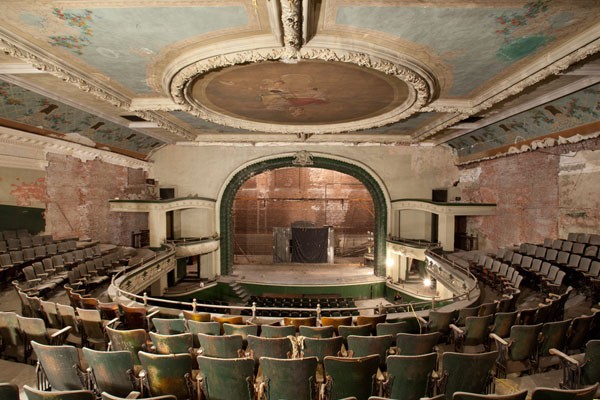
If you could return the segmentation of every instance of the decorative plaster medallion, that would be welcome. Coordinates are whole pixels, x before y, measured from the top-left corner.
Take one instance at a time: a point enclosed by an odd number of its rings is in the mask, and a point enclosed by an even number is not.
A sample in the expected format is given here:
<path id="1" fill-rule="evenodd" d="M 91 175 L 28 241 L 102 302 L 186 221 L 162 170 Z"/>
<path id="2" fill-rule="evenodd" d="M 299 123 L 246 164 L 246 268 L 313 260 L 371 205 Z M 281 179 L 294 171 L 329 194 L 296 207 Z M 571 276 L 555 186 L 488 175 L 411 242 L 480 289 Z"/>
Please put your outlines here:
<path id="1" fill-rule="evenodd" d="M 303 48 L 291 54 L 288 47 L 259 50 L 251 50 L 211 57 L 195 62 L 179 70 L 172 78 L 168 89 L 174 101 L 187 111 L 198 117 L 218 124 L 255 131 L 285 133 L 336 133 L 376 127 L 394 123 L 411 115 L 429 102 L 432 96 L 431 77 L 420 75 L 426 72 L 363 53 L 335 49 Z M 272 62 L 296 58 L 296 64 Z M 343 93 L 347 99 L 339 98 Z"/>

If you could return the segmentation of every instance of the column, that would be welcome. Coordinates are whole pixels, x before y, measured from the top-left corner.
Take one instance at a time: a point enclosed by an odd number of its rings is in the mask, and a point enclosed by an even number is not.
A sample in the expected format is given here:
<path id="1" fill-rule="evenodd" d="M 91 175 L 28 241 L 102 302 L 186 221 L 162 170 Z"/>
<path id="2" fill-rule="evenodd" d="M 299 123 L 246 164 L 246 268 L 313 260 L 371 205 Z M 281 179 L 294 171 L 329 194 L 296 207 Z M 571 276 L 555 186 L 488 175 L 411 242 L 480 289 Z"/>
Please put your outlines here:
<path id="1" fill-rule="evenodd" d="M 452 214 L 438 214 L 438 239 L 442 246 L 444 251 L 454 251 L 455 220 L 455 216 Z"/>
<path id="2" fill-rule="evenodd" d="M 150 239 L 150 247 L 155 248 L 160 247 L 166 238 L 166 215 L 164 211 L 160 210 L 150 210 L 148 218 L 148 223 Z"/>

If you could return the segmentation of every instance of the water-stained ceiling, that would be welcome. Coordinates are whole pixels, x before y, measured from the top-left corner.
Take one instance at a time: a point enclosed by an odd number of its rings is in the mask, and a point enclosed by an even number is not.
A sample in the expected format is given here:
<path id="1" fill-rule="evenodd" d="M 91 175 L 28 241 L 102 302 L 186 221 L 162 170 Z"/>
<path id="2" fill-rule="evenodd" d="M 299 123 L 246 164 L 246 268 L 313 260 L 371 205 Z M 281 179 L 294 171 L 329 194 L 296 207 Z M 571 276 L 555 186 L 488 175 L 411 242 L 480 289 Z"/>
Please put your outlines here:
<path id="1" fill-rule="evenodd" d="M 213 142 L 328 142 L 449 145 L 463 162 L 526 148 L 535 143 L 599 133 L 600 64 L 595 54 L 600 48 L 600 3 L 595 0 L 535 0 L 531 1 L 447 0 L 432 1 L 284 0 L 150 0 L 60 1 L 4 0 L 0 26 L 0 125 L 70 140 L 144 159 L 160 146 L 186 141 Z"/>

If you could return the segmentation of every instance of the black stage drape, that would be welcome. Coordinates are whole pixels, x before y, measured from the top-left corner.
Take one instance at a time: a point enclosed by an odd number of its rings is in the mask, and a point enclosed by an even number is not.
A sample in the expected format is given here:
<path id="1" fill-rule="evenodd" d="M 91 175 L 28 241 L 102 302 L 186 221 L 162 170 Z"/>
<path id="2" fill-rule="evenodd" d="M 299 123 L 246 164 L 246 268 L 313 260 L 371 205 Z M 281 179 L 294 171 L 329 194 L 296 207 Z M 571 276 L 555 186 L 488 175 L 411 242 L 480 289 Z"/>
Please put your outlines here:
<path id="1" fill-rule="evenodd" d="M 329 229 L 328 227 L 318 228 L 298 228 L 292 227 L 292 262 L 307 263 L 327 263 L 327 255 L 328 235 Z"/>

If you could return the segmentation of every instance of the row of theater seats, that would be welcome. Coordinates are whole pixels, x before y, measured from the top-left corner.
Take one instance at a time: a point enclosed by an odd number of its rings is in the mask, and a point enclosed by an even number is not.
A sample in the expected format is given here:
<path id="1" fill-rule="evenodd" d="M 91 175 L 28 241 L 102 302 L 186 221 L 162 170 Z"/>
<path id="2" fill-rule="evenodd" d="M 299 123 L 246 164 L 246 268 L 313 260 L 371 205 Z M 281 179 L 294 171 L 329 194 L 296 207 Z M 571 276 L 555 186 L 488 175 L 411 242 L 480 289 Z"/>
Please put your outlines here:
<path id="1" fill-rule="evenodd" d="M 21 250 L 34 247 L 47 245 L 52 244 L 57 244 L 74 239 L 68 239 L 57 241 L 53 239 L 52 235 L 34 235 L 32 236 L 26 236 L 18 238 L 9 238 L 4 240 L 0 239 L 0 253 L 5 253 L 9 251 Z"/>
<path id="2" fill-rule="evenodd" d="M 241 398 L 253 399 L 255 390 L 272 390 L 267 398 L 284 398 L 305 399 L 314 398 L 311 393 L 321 393 L 323 399 L 337 399 L 350 395 L 364 400 L 371 395 L 383 395 L 398 399 L 415 399 L 436 393 L 451 398 L 454 392 L 462 390 L 477 393 L 488 391 L 496 371 L 507 372 L 501 363 L 503 359 L 521 355 L 531 341 L 526 339 L 539 328 L 515 326 L 507 340 L 494 337 L 500 350 L 478 354 L 464 354 L 446 351 L 439 356 L 434 347 L 440 334 L 367 336 L 349 335 L 345 346 L 341 337 L 323 338 L 304 337 L 300 342 L 294 336 L 274 338 L 247 335 L 245 348 L 243 335 L 165 334 L 135 330 L 121 331 L 107 328 L 111 351 L 95 350 L 84 347 L 83 354 L 94 380 L 86 379 L 81 366 L 79 374 L 72 366 L 83 364 L 75 347 L 50 345 L 34 341 L 31 345 L 40 365 L 39 389 L 50 387 L 61 390 L 74 390 L 84 388 L 125 397 L 131 390 L 140 390 L 154 396 L 170 394 L 179 399 L 196 398 L 195 390 L 202 392 L 206 399 Z M 565 382 L 572 387 L 585 386 L 598 379 L 598 366 L 584 362 L 579 367 L 579 381 Z M 578 356 L 584 361 L 600 356 L 600 340 L 591 340 L 586 347 L 586 353 Z M 553 354 L 568 362 L 573 358 L 554 349 Z M 516 343 L 514 351 L 508 352 L 509 343 Z M 194 350 L 194 338 L 199 342 L 199 350 Z M 141 368 L 147 372 L 134 375 Z M 293 391 L 279 392 L 286 387 Z M 320 363 L 322 373 L 317 373 Z M 223 323 L 225 329 L 231 324 Z M 253 384 L 244 386 L 244 382 Z"/>
<path id="3" fill-rule="evenodd" d="M 318 306 L 323 309 L 333 309 L 356 308 L 356 304 L 353 298 L 347 297 L 308 297 L 296 298 L 292 297 L 288 298 L 264 296 L 251 296 L 250 300 L 246 303 L 249 308 L 255 305 L 260 308 L 263 307 L 270 309 L 260 309 L 256 310 L 256 316 L 275 317 L 309 317 L 317 314 L 313 311 L 284 310 L 285 308 L 308 309 L 316 309 Z M 346 316 L 359 315 L 358 310 L 346 310 L 330 311 L 324 310 L 321 315 L 328 316 Z M 251 315 L 251 310 L 244 310 L 243 315 Z"/>
<path id="4" fill-rule="evenodd" d="M 584 290 L 597 300 L 600 287 L 600 260 L 590 256 L 585 256 L 561 250 L 549 249 L 542 246 L 528 244 L 520 247 L 526 249 L 523 253 L 503 248 L 499 249 L 493 257 L 497 260 L 516 268 L 528 278 L 527 283 L 535 285 L 545 284 L 550 282 L 554 283 L 549 289 L 559 289 L 562 282 Z"/>
<path id="5" fill-rule="evenodd" d="M 82 250 L 78 250 L 43 258 L 39 261 L 35 261 L 28 265 L 21 264 L 20 268 L 25 280 L 17 283 L 21 290 L 32 294 L 45 296 L 67 281 L 75 289 L 86 291 L 98 286 L 108 280 L 109 276 L 123 270 L 130 257 L 124 248 L 118 248 L 107 251 L 102 251 L 101 246 L 97 244 L 92 247 L 88 247 Z"/>

